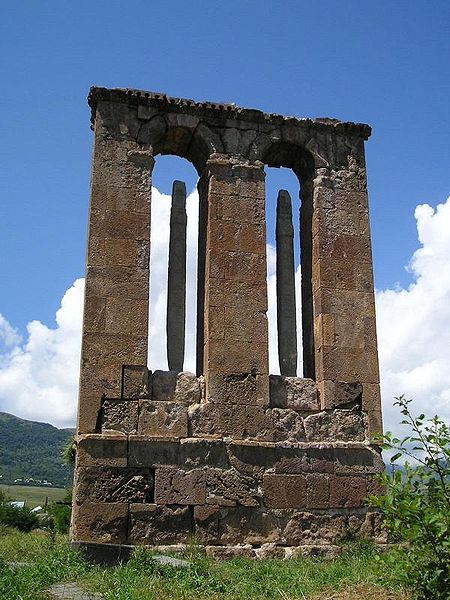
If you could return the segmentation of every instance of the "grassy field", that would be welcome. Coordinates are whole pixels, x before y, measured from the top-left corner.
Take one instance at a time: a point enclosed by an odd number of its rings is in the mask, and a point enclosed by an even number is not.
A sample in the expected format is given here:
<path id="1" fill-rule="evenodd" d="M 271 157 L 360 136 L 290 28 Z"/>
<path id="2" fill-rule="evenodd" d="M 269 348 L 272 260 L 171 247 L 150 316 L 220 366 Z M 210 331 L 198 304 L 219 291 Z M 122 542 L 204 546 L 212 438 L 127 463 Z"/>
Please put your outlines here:
<path id="1" fill-rule="evenodd" d="M 0 491 L 6 494 L 8 498 L 14 501 L 25 501 L 28 508 L 33 508 L 39 505 L 44 507 L 46 498 L 47 496 L 49 502 L 60 501 L 62 500 L 65 494 L 65 488 L 39 487 L 30 486 L 8 485 L 0 484 Z"/>
<path id="2" fill-rule="evenodd" d="M 259 560 L 241 559 L 218 562 L 207 558 L 194 546 L 184 556 L 190 563 L 190 568 L 182 569 L 159 565 L 152 560 L 150 553 L 142 548 L 137 549 L 128 564 L 112 568 L 93 567 L 87 564 L 75 553 L 69 550 L 66 536 L 57 536 L 56 540 L 43 533 L 23 534 L 6 529 L 0 530 L 0 598 L 11 600 L 45 600 L 45 589 L 57 582 L 76 582 L 81 589 L 100 593 L 105 600 L 190 600 L 194 599 L 214 600 L 409 600 L 407 595 L 398 588 L 397 573 L 393 572 L 367 543 L 362 543 L 347 550 L 338 558 L 329 562 L 318 559 L 307 558 L 284 561 L 272 559 Z M 22 561 L 29 564 L 21 568 L 11 568 L 7 561 Z"/>

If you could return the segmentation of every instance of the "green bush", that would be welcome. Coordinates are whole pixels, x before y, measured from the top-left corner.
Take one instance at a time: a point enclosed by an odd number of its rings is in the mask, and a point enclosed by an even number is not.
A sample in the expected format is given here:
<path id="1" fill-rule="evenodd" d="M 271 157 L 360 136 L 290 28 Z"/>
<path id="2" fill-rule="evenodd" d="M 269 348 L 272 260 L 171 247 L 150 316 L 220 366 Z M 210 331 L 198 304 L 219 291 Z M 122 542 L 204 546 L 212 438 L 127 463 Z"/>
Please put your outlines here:
<path id="1" fill-rule="evenodd" d="M 72 489 L 68 488 L 64 497 L 61 503 L 59 502 L 51 503 L 48 507 L 48 513 L 52 520 L 55 530 L 59 533 L 68 533 L 70 525 L 71 515 L 71 505 L 69 504 L 72 500 Z"/>
<path id="2" fill-rule="evenodd" d="M 39 526 L 39 520 L 36 514 L 31 511 L 28 507 L 18 508 L 5 503 L 0 506 L 0 524 L 16 528 L 23 532 L 28 532 Z"/>
<path id="3" fill-rule="evenodd" d="M 450 596 L 450 428 L 438 417 L 426 420 L 423 414 L 413 417 L 409 407 L 410 401 L 401 396 L 396 399 L 395 405 L 399 406 L 403 417 L 401 423 L 409 427 L 411 433 L 402 439 L 395 438 L 388 432 L 382 438 L 384 448 L 394 452 L 390 460 L 394 464 L 400 459 L 407 457 L 413 460 L 412 464 L 405 462 L 404 469 L 399 468 L 395 470 L 392 476 L 380 475 L 382 482 L 386 487 L 386 494 L 382 496 L 370 496 L 369 503 L 379 509 L 393 541 L 399 543 L 397 550 L 391 556 L 392 561 L 400 561 L 406 584 L 410 586 L 415 597 L 424 600 L 449 600 Z"/>
<path id="4" fill-rule="evenodd" d="M 31 511 L 28 507 L 18 508 L 11 505 L 8 497 L 0 490 L 0 526 L 13 527 L 18 529 L 24 532 L 28 532 L 39 526 L 39 520 L 36 514 Z"/>

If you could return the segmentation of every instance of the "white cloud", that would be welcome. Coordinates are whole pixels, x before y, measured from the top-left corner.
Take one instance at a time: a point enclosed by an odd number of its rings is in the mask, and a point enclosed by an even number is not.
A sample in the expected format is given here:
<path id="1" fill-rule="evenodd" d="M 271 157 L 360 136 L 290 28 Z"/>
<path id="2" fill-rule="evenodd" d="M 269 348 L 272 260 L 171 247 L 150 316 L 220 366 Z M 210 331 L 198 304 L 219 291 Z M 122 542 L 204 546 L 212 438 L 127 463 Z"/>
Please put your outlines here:
<path id="1" fill-rule="evenodd" d="M 27 340 L 22 344 L 19 337 L 4 319 L 0 323 L 4 323 L 2 331 L 7 331 L 5 348 L 0 354 L 0 410 L 29 419 L 50 422 L 60 427 L 73 426 L 75 419 L 78 380 L 84 279 L 78 279 L 65 293 L 61 302 L 61 306 L 56 313 L 57 328 L 53 329 L 38 321 L 31 321 L 27 327 Z"/>
<path id="2" fill-rule="evenodd" d="M 152 200 L 151 219 L 153 225 L 157 223 L 157 227 L 153 226 L 151 230 L 150 295 L 149 336 L 149 347 L 148 364 L 150 369 L 167 369 L 166 331 L 167 284 L 167 272 L 169 245 L 169 229 L 171 196 L 160 193 L 156 188 L 152 188 Z M 188 292 L 186 299 L 186 329 L 184 370 L 196 372 L 195 346 L 196 348 L 197 264 L 198 209 L 199 205 L 197 190 L 193 190 L 186 198 L 187 224 L 187 253 L 186 284 Z"/>
<path id="3" fill-rule="evenodd" d="M 19 344 L 21 340 L 21 338 L 17 331 L 12 327 L 4 317 L 0 313 L 0 343 L 6 347 L 10 347 Z"/>
<path id="4" fill-rule="evenodd" d="M 407 289 L 390 289 L 377 291 L 377 316 L 385 427 L 394 430 L 400 418 L 392 405 L 393 397 L 403 393 L 414 399 L 414 411 L 431 414 L 437 413 L 450 420 L 450 198 L 435 209 L 427 205 L 417 206 L 415 214 L 421 247 L 415 252 L 408 267 L 414 280 Z M 28 323 L 26 340 L 22 341 L 16 330 L 0 314 L 0 409 L 28 419 L 47 421 L 59 426 L 74 426 L 76 410 L 84 281 L 79 278 L 65 294 L 56 315 L 57 328 L 52 329 L 38 321 Z M 153 189 L 152 206 L 151 310 L 150 317 L 149 364 L 151 368 L 167 369 L 165 323 L 170 197 Z M 187 287 L 186 370 L 195 371 L 195 339 L 198 197 L 195 191 L 187 197 L 188 228 Z M 275 250 L 268 245 L 268 273 L 270 369 L 273 374 L 278 372 L 276 325 L 275 279 Z M 301 338 L 300 300 L 300 269 L 296 271 L 298 337 Z"/>
<path id="5" fill-rule="evenodd" d="M 269 353 L 269 372 L 272 374 L 280 374 L 278 355 L 277 313 L 276 312 L 277 307 L 276 298 L 276 249 L 271 245 L 267 243 L 267 274 L 268 296 Z M 301 300 L 301 273 L 299 265 L 295 273 L 296 307 L 297 341 L 297 375 L 301 377 L 303 372 L 302 339 Z"/>
<path id="6" fill-rule="evenodd" d="M 414 253 L 408 267 L 414 281 L 405 289 L 383 290 L 376 293 L 378 336 L 385 428 L 396 430 L 399 419 L 398 410 L 392 407 L 394 397 L 403 394 L 413 399 L 412 409 L 416 414 L 423 412 L 430 416 L 437 414 L 450 422 L 450 197 L 444 204 L 440 204 L 434 209 L 426 204 L 417 206 L 415 212 L 420 248 Z"/>

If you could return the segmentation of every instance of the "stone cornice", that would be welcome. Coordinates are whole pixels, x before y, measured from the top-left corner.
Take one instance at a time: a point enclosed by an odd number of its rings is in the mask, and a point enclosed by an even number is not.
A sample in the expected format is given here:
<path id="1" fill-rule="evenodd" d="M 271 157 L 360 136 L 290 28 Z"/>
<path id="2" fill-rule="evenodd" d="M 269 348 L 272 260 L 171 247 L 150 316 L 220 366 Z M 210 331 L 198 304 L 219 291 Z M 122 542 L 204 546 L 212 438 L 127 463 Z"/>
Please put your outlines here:
<path id="1" fill-rule="evenodd" d="M 316 130 L 327 130 L 343 134 L 356 135 L 367 141 L 371 134 L 371 127 L 366 124 L 340 121 L 336 119 L 324 118 L 301 118 L 270 113 L 266 113 L 257 109 L 242 108 L 234 104 L 207 102 L 197 102 L 193 100 L 167 96 L 163 93 L 118 88 L 110 89 L 99 87 L 91 87 L 88 97 L 88 103 L 91 109 L 91 122 L 94 123 L 97 105 L 101 101 L 127 104 L 131 106 L 145 106 L 155 108 L 164 111 L 188 113 L 206 120 L 234 120 L 248 123 L 261 124 L 277 127 L 283 125 L 305 128 L 312 128 Z"/>

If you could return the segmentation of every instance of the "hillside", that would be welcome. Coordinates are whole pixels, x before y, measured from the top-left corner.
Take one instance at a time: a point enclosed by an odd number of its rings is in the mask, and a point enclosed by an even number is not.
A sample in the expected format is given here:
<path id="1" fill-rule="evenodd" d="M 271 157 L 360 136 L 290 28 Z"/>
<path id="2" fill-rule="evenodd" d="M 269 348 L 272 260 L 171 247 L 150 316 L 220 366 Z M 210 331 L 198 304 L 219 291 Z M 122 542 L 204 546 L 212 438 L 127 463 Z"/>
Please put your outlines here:
<path id="1" fill-rule="evenodd" d="M 0 412 L 0 467 L 1 483 L 13 483 L 15 479 L 26 479 L 31 478 L 37 481 L 48 481 L 57 486 L 66 486 L 71 484 L 73 472 L 71 467 L 63 463 L 61 450 L 67 440 L 73 433 L 73 429 L 59 429 L 49 424 L 25 420 L 9 414 Z"/>

